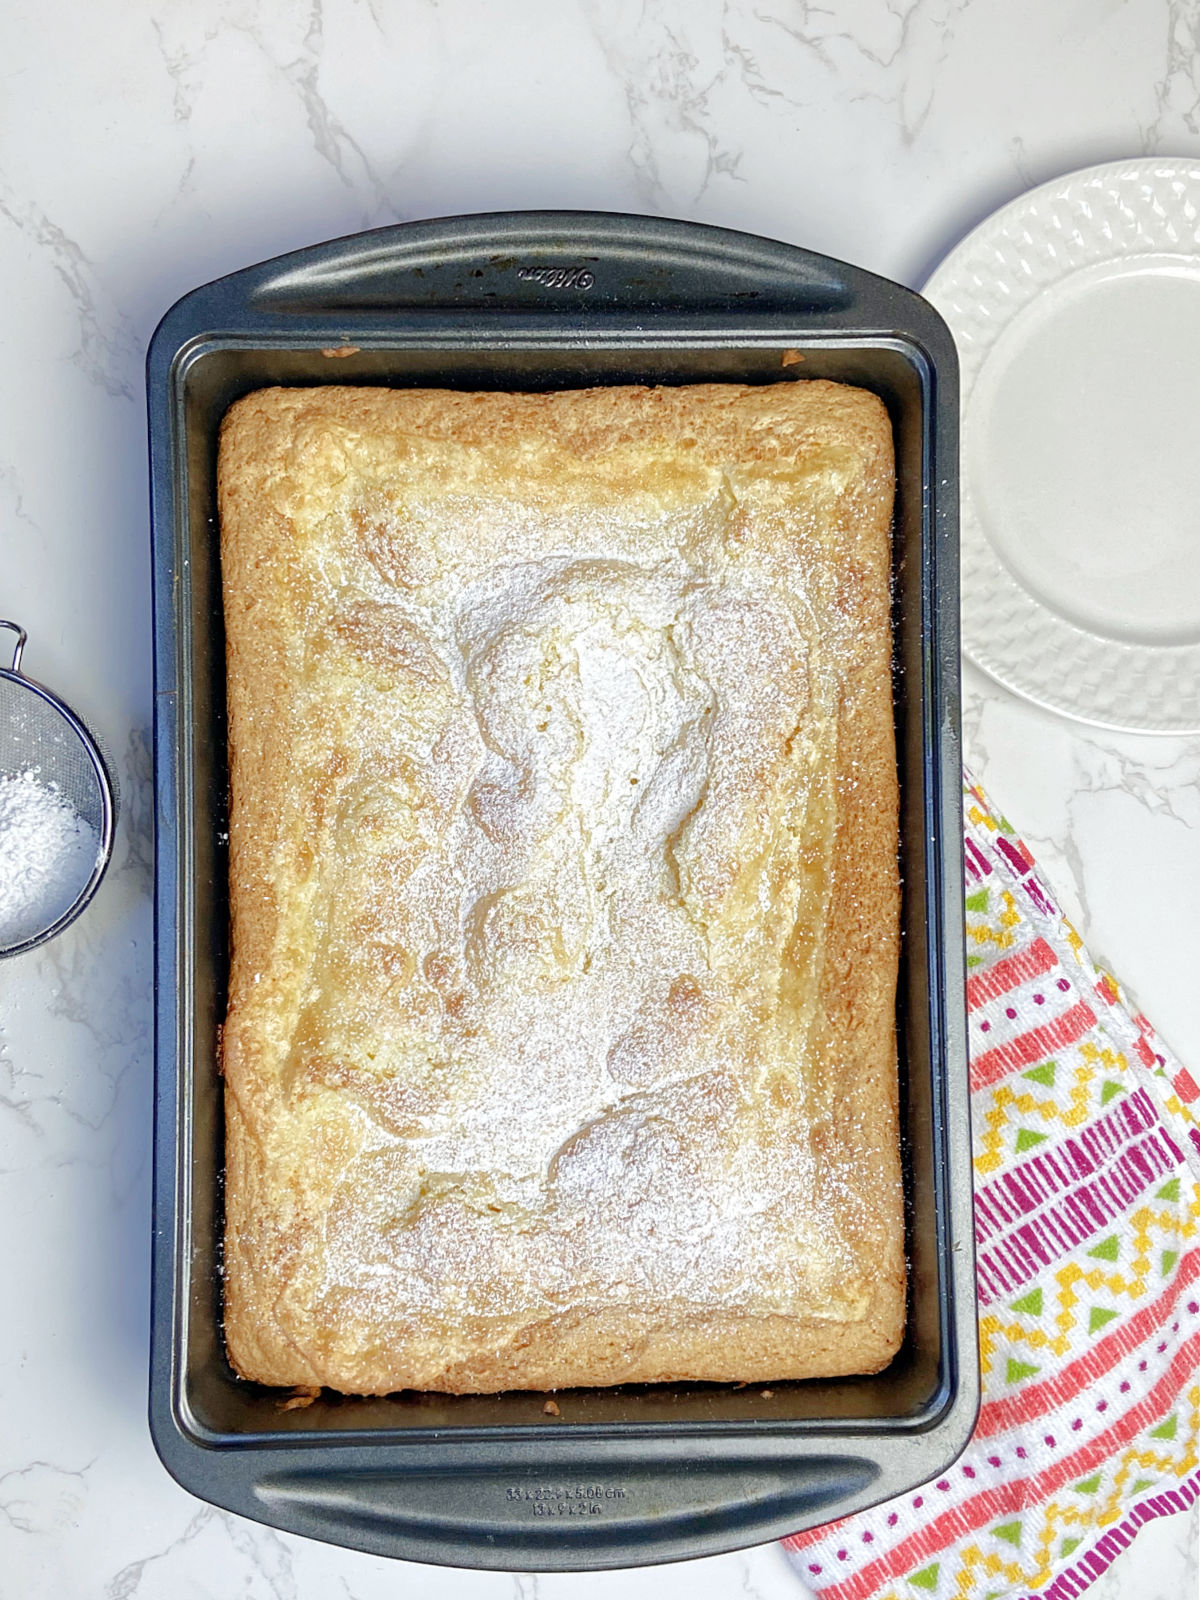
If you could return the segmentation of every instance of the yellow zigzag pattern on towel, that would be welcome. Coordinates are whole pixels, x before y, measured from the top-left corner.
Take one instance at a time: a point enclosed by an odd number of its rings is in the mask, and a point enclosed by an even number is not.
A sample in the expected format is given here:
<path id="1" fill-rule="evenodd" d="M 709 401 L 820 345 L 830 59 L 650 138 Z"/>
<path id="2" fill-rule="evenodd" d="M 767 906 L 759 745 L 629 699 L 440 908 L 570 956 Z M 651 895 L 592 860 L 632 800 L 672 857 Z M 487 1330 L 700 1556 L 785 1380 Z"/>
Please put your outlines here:
<path id="1" fill-rule="evenodd" d="M 1035 1116 L 1045 1124 L 1059 1122 L 1067 1129 L 1077 1127 L 1087 1121 L 1092 1110 L 1093 1088 L 1097 1075 L 1095 1066 L 1076 1046 L 1067 1051 L 1057 1052 L 1060 1063 L 1073 1055 L 1084 1055 L 1071 1069 L 1072 1082 L 1065 1106 L 1025 1080 L 1018 1079 L 1019 1088 L 1007 1080 L 997 1085 L 991 1097 L 991 1103 L 984 1115 L 984 1132 L 976 1139 L 979 1150 L 974 1163 L 977 1173 L 984 1176 L 1000 1168 L 1004 1162 L 1009 1130 L 1017 1117 L 1028 1119 Z"/>
<path id="2" fill-rule="evenodd" d="M 978 1174 L 985 1175 L 1003 1165 L 1007 1131 L 1017 1116 L 1027 1119 L 1035 1116 L 1048 1125 L 1059 1121 L 1067 1129 L 1082 1125 L 1098 1108 L 1094 1105 L 1095 1093 L 1102 1091 L 1103 1082 L 1128 1073 L 1128 1061 L 1124 1054 L 1085 1039 L 1075 1045 L 1054 1053 L 1059 1065 L 1071 1062 L 1071 1085 L 1064 1108 L 1061 1092 L 1056 1100 L 1024 1078 L 1003 1081 L 993 1090 L 984 1119 L 985 1131 L 976 1139 L 979 1149 L 974 1165 Z"/>
<path id="3" fill-rule="evenodd" d="M 1177 1210 L 1142 1206 L 1132 1215 L 1134 1255 L 1126 1273 L 1105 1270 L 1101 1265 L 1085 1269 L 1072 1260 L 1054 1272 L 1053 1282 L 1057 1290 L 1051 1303 L 1052 1286 L 1045 1273 L 1038 1278 L 1045 1301 L 1037 1325 L 1027 1327 L 1013 1319 L 1007 1306 L 981 1316 L 979 1324 L 981 1366 L 985 1374 L 993 1370 L 997 1353 L 1002 1361 L 1014 1347 L 1061 1359 L 1078 1347 L 1078 1334 L 1072 1336 L 1080 1321 L 1080 1285 L 1091 1291 L 1085 1307 L 1097 1304 L 1098 1293 L 1106 1307 L 1119 1301 L 1136 1302 L 1157 1285 L 1155 1265 L 1163 1248 L 1182 1254 L 1189 1241 L 1195 1238 L 1200 1217 L 1200 1187 L 1182 1217 Z"/>

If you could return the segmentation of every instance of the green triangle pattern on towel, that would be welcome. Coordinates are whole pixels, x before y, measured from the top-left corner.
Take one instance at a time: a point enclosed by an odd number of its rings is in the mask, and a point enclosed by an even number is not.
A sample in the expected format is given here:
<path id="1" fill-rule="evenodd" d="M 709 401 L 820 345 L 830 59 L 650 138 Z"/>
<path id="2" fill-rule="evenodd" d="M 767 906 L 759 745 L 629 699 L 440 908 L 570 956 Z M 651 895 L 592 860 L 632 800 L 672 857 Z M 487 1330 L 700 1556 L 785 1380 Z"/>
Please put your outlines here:
<path id="1" fill-rule="evenodd" d="M 1060 1558 L 1065 1559 L 1083 1542 L 1081 1537 L 1070 1536 L 1063 1539 L 1060 1548 Z"/>
<path id="2" fill-rule="evenodd" d="M 1116 1095 L 1128 1092 L 1123 1085 L 1112 1079 L 1105 1080 L 1101 1095 L 1101 1106 L 1107 1105 Z"/>
<path id="3" fill-rule="evenodd" d="M 1036 1374 L 1041 1370 L 1038 1366 L 1017 1360 L 1010 1357 L 1007 1362 L 1006 1375 L 1006 1381 L 1011 1384 L 1021 1381 Z"/>
<path id="4" fill-rule="evenodd" d="M 908 1576 L 908 1582 L 918 1588 L 933 1590 L 937 1587 L 940 1563 L 935 1562 L 925 1568 Z"/>
<path id="5" fill-rule="evenodd" d="M 1161 1270 L 1164 1277 L 1169 1274 L 1178 1259 L 1178 1252 L 1171 1250 L 1164 1250 L 1162 1253 L 1162 1261 Z"/>
<path id="6" fill-rule="evenodd" d="M 1099 1471 L 1091 1476 L 1083 1480 L 1078 1481 L 1074 1486 L 1075 1491 L 1082 1494 L 1094 1494 L 1098 1490 L 1103 1476 Z"/>
<path id="7" fill-rule="evenodd" d="M 1114 1233 L 1086 1253 L 1091 1257 L 1107 1261 L 1114 1262 L 1118 1260 L 1119 1246 L 1118 1237 Z"/>
<path id="8" fill-rule="evenodd" d="M 1155 1192 L 1155 1198 L 1171 1201 L 1178 1201 L 1180 1197 L 1180 1185 L 1178 1177 L 1170 1180 Z"/>
<path id="9" fill-rule="evenodd" d="M 1054 1086 L 1057 1062 L 1048 1061 L 1040 1065 L 1025 1071 L 1022 1076 L 1031 1081 L 1050 1087 Z"/>
<path id="10" fill-rule="evenodd" d="M 981 955 L 971 954 L 967 956 L 966 963 L 968 971 L 982 964 L 984 959 Z"/>
<path id="11" fill-rule="evenodd" d="M 1139 1493 L 1144 1490 L 1154 1486 L 1155 1480 L 1147 1478 L 1137 1478 L 1131 1486 L 1131 1493 Z"/>
<path id="12" fill-rule="evenodd" d="M 1088 1328 L 1089 1334 L 1093 1334 L 1119 1315 L 1118 1311 L 1097 1306 L 1092 1306 L 1089 1312 L 1089 1319 Z"/>
<path id="13" fill-rule="evenodd" d="M 1173 1440 L 1176 1434 L 1177 1424 L 1177 1416 L 1173 1413 L 1168 1419 L 1150 1431 L 1149 1437 L 1165 1440 Z"/>
<path id="14" fill-rule="evenodd" d="M 987 888 L 983 888 L 967 896 L 965 902 L 966 910 L 985 914 L 988 908 L 989 892 Z"/>
<path id="15" fill-rule="evenodd" d="M 1019 1546 L 1021 1537 L 1022 1525 L 1020 1520 L 1014 1520 L 994 1527 L 991 1531 L 995 1537 L 1003 1539 L 1015 1546 Z"/>
<path id="16" fill-rule="evenodd" d="M 1035 1316 L 1040 1316 L 1043 1311 L 1043 1292 L 1040 1286 L 1011 1303 L 1011 1309 L 1017 1313 Z"/>
<path id="17" fill-rule="evenodd" d="M 1048 1136 L 1043 1133 L 1028 1129 L 1022 1128 L 1017 1132 L 1016 1145 L 1016 1152 L 1021 1153 L 1045 1141 Z"/>

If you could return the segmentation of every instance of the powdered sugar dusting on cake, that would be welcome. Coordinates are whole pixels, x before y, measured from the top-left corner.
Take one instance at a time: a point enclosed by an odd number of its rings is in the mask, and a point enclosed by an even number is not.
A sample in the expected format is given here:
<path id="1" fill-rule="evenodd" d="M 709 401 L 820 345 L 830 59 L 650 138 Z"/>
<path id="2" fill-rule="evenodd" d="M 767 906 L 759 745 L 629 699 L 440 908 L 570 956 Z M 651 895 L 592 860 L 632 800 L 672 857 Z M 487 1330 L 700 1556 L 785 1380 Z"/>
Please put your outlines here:
<path id="1" fill-rule="evenodd" d="M 830 1319 L 861 1315 L 866 1290 L 841 1224 L 849 1197 L 815 1134 L 831 1117 L 808 1069 L 834 833 L 837 709 L 852 637 L 837 593 L 815 593 L 793 527 L 746 550 L 736 535 L 742 486 L 712 472 L 709 499 L 686 501 L 651 536 L 629 507 L 597 516 L 593 540 L 556 541 L 539 522 L 479 493 L 463 501 L 464 549 L 416 555 L 403 516 L 380 499 L 327 516 L 313 539 L 310 675 L 298 691 L 296 762 L 313 762 L 324 798 L 313 836 L 308 971 L 280 1053 L 299 1183 L 307 1145 L 324 1148 L 337 1124 L 348 1156 L 324 1187 L 313 1301 L 325 1322 L 398 1327 L 421 1315 L 444 1336 L 431 1371 L 444 1365 L 466 1325 L 517 1326 L 573 1308 L 614 1309 L 657 1304 L 789 1315 L 818 1303 Z"/>
<path id="2" fill-rule="evenodd" d="M 405 1137 L 410 1186 L 363 1208 L 361 1178 L 380 1148 L 373 1137 L 331 1205 L 322 1296 L 387 1320 L 416 1305 L 446 1309 L 445 1283 L 455 1281 L 457 1314 L 493 1318 L 550 1314 L 566 1295 L 608 1307 L 654 1299 L 768 1312 L 838 1292 L 839 1249 L 833 1219 L 802 1230 L 812 1249 L 798 1252 L 796 1221 L 820 1207 L 815 1161 L 761 1101 L 765 1080 L 784 1070 L 802 1100 L 803 1029 L 791 1018 L 787 1051 L 773 1051 L 770 1025 L 787 939 L 806 909 L 778 887 L 798 850 L 828 852 L 815 751 L 830 732 L 832 686 L 811 674 L 807 605 L 752 573 L 702 571 L 680 557 L 657 562 L 553 556 L 498 565 L 456 593 L 452 575 L 421 621 L 423 637 L 437 649 L 451 696 L 435 724 L 421 726 L 387 684 L 375 691 L 357 685 L 364 769 L 416 765 L 424 788 L 411 820 L 419 844 L 396 864 L 392 846 L 350 859 L 377 886 L 378 928 L 411 953 L 409 991 L 390 1030 L 379 982 L 366 1009 L 376 1031 L 370 1068 L 348 1086 L 381 1108 L 380 1127 Z M 386 1108 L 392 1082 L 425 1075 L 431 1055 L 445 1064 L 424 1110 L 397 1121 Z M 346 1061 L 355 1018 L 317 1005 L 316 1055 Z M 350 890 L 345 870 L 332 898 Z"/>

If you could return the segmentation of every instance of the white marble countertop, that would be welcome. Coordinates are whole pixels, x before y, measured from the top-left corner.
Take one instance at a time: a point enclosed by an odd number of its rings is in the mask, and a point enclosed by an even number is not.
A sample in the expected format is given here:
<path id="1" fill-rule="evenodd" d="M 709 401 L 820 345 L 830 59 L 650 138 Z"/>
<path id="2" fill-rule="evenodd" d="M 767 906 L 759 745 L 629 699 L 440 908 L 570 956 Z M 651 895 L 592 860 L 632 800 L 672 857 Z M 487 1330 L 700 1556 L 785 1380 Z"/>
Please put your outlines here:
<path id="1" fill-rule="evenodd" d="M 175 1486 L 154 1458 L 145 1423 L 151 1102 L 150 625 L 142 354 L 160 313 L 193 285 L 284 250 L 393 220 L 489 209 L 553 206 L 665 213 L 775 235 L 914 283 L 971 224 L 1030 185 L 1080 165 L 1143 152 L 1200 155 L 1200 14 L 1192 0 L 699 0 L 317 0 L 161 0 L 156 7 L 48 0 L 2 8 L 0 57 L 0 609 L 29 628 L 28 670 L 57 688 L 99 732 L 117 761 L 124 804 L 115 864 L 88 916 L 50 948 L 0 967 L 0 1208 L 7 1311 L 0 1329 L 0 1589 L 13 1596 L 129 1600 L 433 1597 L 799 1597 L 803 1592 L 775 1548 L 635 1573 L 535 1579 L 405 1566 L 285 1536 L 204 1507 Z M 1119 973 L 1193 1072 L 1200 1061 L 1200 740 L 1100 735 L 1036 710 L 969 672 L 965 742 L 976 771 L 1035 851 L 1100 958 Z M 1195 1519 L 1156 1523 L 1092 1592 L 1180 1600 L 1195 1593 Z"/>

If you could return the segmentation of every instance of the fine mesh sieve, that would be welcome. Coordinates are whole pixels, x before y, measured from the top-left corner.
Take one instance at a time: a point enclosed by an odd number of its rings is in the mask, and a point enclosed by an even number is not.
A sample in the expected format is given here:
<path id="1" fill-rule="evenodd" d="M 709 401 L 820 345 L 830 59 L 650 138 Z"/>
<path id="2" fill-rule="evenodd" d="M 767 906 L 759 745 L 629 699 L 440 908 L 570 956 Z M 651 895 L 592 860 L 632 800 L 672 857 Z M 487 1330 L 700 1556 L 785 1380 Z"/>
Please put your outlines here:
<path id="1" fill-rule="evenodd" d="M 79 719 L 57 696 L 19 670 L 27 635 L 17 623 L 0 619 L 0 627 L 17 635 L 10 668 L 0 668 L 0 958 L 32 949 L 62 930 L 80 913 L 98 887 L 112 852 L 116 794 L 98 745 Z"/>

